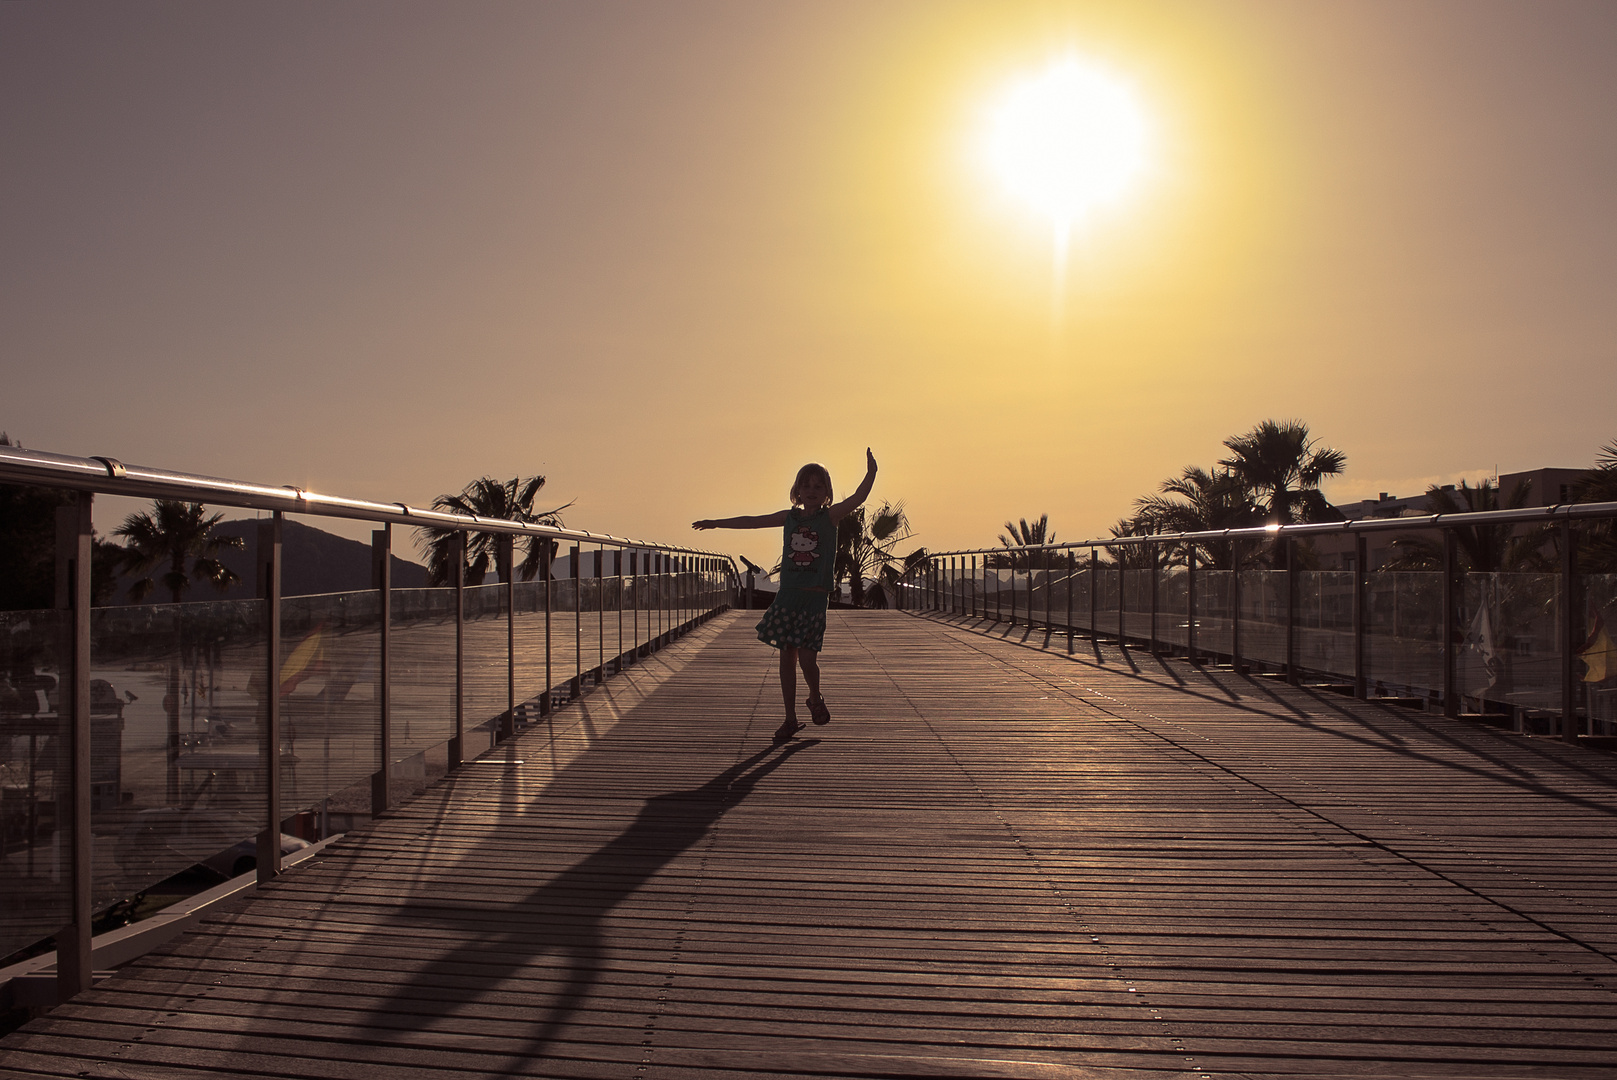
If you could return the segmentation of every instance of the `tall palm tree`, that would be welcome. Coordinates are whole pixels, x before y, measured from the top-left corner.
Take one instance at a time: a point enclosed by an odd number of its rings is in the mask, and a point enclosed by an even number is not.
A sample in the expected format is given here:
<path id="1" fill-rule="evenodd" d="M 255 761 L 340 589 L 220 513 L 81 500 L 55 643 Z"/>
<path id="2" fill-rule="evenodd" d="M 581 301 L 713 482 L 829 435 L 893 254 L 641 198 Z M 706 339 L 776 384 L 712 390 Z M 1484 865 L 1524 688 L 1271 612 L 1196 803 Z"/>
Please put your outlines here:
<path id="1" fill-rule="evenodd" d="M 1458 570 L 1479 573 L 1546 571 L 1554 567 L 1545 549 L 1555 533 L 1551 525 L 1521 527 L 1507 524 L 1462 526 L 1454 528 Z M 1427 492 L 1428 510 L 1435 514 L 1452 514 L 1525 507 L 1531 494 L 1531 480 L 1520 481 L 1503 501 L 1495 484 L 1486 478 L 1474 487 L 1462 480 L 1457 488 L 1430 487 Z M 1398 537 L 1390 545 L 1395 555 L 1381 567 L 1386 571 L 1441 570 L 1443 563 L 1442 539 L 1423 535 Z"/>
<path id="2" fill-rule="evenodd" d="M 1331 448 L 1317 448 L 1305 422 L 1295 420 L 1280 422 L 1265 420 L 1247 433 L 1224 440 L 1232 455 L 1217 462 L 1247 487 L 1266 523 L 1286 525 L 1301 522 L 1339 519 L 1319 489 L 1323 479 L 1342 473 L 1346 464 L 1345 453 Z"/>
<path id="3" fill-rule="evenodd" d="M 1025 518 L 1019 519 L 1018 523 L 1005 522 L 1005 532 L 998 537 L 1001 546 L 1008 550 L 1005 554 L 988 556 L 988 564 L 992 566 L 1027 569 L 1041 569 L 1049 566 L 1054 556 L 1048 551 L 1030 551 L 1018 552 L 1019 548 L 1037 547 L 1056 542 L 1055 534 L 1049 527 L 1048 514 L 1041 514 L 1037 521 L 1031 523 Z"/>
<path id="4" fill-rule="evenodd" d="M 441 495 L 434 500 L 432 509 L 453 513 L 559 527 L 563 524 L 559 513 L 573 504 L 569 503 L 549 510 L 535 511 L 532 503 L 546 482 L 545 476 L 516 477 L 504 482 L 485 476 L 469 484 L 457 495 Z M 417 545 L 427 553 L 429 583 L 438 586 L 448 585 L 452 579 L 451 553 L 457 529 L 428 526 L 417 530 Z M 480 585 L 492 565 L 497 563 L 498 534 L 472 532 L 467 534 L 465 582 L 469 585 Z M 532 580 L 547 555 L 553 552 L 553 543 L 528 535 L 523 541 L 526 555 L 517 572 L 522 580 Z"/>
<path id="5" fill-rule="evenodd" d="M 159 583 L 150 574 L 162 565 L 168 568 L 161 576 L 161 585 L 169 590 L 174 603 L 179 603 L 195 577 L 221 592 L 242 579 L 215 558 L 222 548 L 242 549 L 245 545 L 241 537 L 214 535 L 214 529 L 224 514 L 204 518 L 204 504 L 170 500 L 155 500 L 153 511 L 132 514 L 112 533 L 126 540 L 121 560 L 128 572 L 144 575 L 130 585 L 129 597 L 137 603 L 145 599 Z"/>
<path id="6" fill-rule="evenodd" d="M 1145 531 L 1151 533 L 1189 533 L 1251 526 L 1260 520 L 1262 511 L 1254 504 L 1248 486 L 1227 469 L 1211 473 L 1197 466 L 1187 466 L 1180 476 L 1163 481 L 1159 494 L 1137 500 L 1134 521 L 1148 527 Z M 1231 543 L 1223 540 L 1186 542 L 1169 546 L 1169 564 L 1185 564 L 1193 553 L 1202 567 L 1214 569 L 1230 569 L 1232 565 Z"/>
<path id="7" fill-rule="evenodd" d="M 865 507 L 856 508 L 838 523 L 837 549 L 833 569 L 833 581 L 848 580 L 852 607 L 864 607 L 867 601 L 866 579 L 875 582 L 869 598 L 876 606 L 889 607 L 891 589 L 898 576 L 894 571 L 900 566 L 913 566 L 924 558 L 924 552 L 914 552 L 901 559 L 895 551 L 898 544 L 913 534 L 902 502 L 884 502 L 867 516 Z"/>

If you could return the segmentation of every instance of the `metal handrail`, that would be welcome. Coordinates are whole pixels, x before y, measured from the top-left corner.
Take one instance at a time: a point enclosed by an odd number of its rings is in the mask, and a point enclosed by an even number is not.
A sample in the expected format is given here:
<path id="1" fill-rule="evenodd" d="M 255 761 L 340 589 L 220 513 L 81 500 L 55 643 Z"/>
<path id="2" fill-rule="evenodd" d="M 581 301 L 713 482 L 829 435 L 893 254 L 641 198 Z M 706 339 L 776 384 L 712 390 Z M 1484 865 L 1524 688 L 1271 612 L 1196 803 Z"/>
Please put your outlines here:
<path id="1" fill-rule="evenodd" d="M 640 642 L 637 605 L 634 651 L 655 649 L 727 607 L 727 589 L 740 591 L 743 579 L 734 557 L 694 547 L 654 543 L 587 531 L 330 495 L 292 486 L 280 487 L 123 463 L 112 457 L 78 457 L 0 445 L 0 482 L 76 490 L 90 495 L 57 513 L 58 607 L 71 612 L 64 658 L 60 713 L 68 719 L 67 857 L 71 911 L 68 922 L 57 935 L 57 995 L 64 1000 L 92 983 L 90 699 L 92 508 L 94 494 L 177 500 L 268 511 L 270 518 L 259 523 L 258 571 L 264 622 L 266 687 L 281 680 L 281 556 L 283 516 L 290 513 L 376 522 L 388 527 L 373 533 L 372 549 L 381 601 L 379 625 L 379 771 L 371 777 L 373 813 L 388 809 L 388 778 L 394 761 L 390 750 L 389 679 L 391 525 L 450 529 L 461 552 L 467 532 L 500 534 L 505 567 L 511 567 L 515 536 L 572 542 L 570 576 L 576 584 L 582 576 L 582 544 L 594 545 L 594 578 L 603 578 L 603 551 L 608 547 L 618 549 L 616 578 L 623 579 L 626 555 L 631 576 L 670 577 L 673 589 L 659 592 L 655 629 L 648 608 L 645 643 Z M 263 828 L 259 836 L 258 880 L 264 881 L 280 872 L 280 694 L 268 693 L 262 725 L 265 790 Z M 462 761 L 464 584 L 459 557 L 453 579 L 456 630 L 454 731 L 447 750 L 451 769 Z M 516 708 L 514 575 L 506 574 L 507 711 L 500 717 L 498 739 L 513 734 Z M 541 713 L 548 713 L 555 684 L 551 671 L 551 574 L 544 573 L 546 644 Z M 569 683 L 573 697 L 582 693 L 581 605 L 575 610 L 573 638 L 578 669 Z M 602 682 L 607 672 L 604 618 L 598 630 L 601 664 L 591 672 Z M 616 670 L 623 670 L 621 590 Z"/>
<path id="2" fill-rule="evenodd" d="M 1317 535 L 1410 529 L 1455 528 L 1476 525 L 1538 523 L 1617 517 L 1617 502 L 1558 504 L 1549 507 L 1480 511 L 1392 518 L 1368 518 L 1337 522 L 1319 522 L 1258 526 L 1192 532 L 1123 536 L 1046 544 L 984 547 L 932 552 L 933 557 L 987 554 L 1021 554 L 1026 552 L 1232 539 L 1305 537 Z"/>
<path id="3" fill-rule="evenodd" d="M 480 532 L 526 535 L 626 548 L 653 548 L 657 550 L 725 559 L 740 578 L 732 557 L 704 549 L 635 540 L 606 534 L 495 518 L 449 513 L 399 502 L 383 503 L 325 494 L 291 485 L 274 486 L 128 464 L 111 457 L 77 457 L 0 445 L 0 481 L 155 499 L 176 499 L 266 511 L 333 517 L 417 526 L 432 526 Z"/>

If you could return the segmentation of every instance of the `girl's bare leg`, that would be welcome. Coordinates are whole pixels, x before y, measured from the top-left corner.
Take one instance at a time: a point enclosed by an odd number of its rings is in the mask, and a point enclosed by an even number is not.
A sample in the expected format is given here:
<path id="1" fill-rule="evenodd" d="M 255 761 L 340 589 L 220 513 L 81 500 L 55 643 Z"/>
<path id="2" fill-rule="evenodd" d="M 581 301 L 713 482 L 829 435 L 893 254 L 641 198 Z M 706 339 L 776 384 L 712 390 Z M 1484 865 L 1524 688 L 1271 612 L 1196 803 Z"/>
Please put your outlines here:
<path id="1" fill-rule="evenodd" d="M 820 673 L 817 663 L 817 653 L 813 650 L 804 648 L 797 650 L 799 662 L 802 669 L 809 693 L 809 697 L 816 700 L 820 699 Z"/>
<path id="2" fill-rule="evenodd" d="M 796 684 L 796 669 L 800 652 L 804 655 L 813 656 L 806 650 L 800 650 L 796 647 L 787 646 L 781 648 L 779 659 L 780 680 L 785 710 L 785 723 L 789 725 L 796 722 L 795 704 Z M 815 682 L 811 685 L 817 685 L 817 668 L 814 676 Z"/>

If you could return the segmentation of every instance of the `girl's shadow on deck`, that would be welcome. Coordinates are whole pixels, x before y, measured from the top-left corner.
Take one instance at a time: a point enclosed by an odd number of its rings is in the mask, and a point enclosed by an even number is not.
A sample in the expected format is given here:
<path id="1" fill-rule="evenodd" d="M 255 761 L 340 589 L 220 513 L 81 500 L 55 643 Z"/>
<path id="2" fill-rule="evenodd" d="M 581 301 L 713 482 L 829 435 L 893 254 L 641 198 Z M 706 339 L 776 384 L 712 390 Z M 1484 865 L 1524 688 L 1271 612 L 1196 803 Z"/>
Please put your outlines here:
<path id="1" fill-rule="evenodd" d="M 487 999 L 504 982 L 542 955 L 556 955 L 559 964 L 535 969 L 531 974 L 554 984 L 536 1031 L 496 1039 L 523 1045 L 496 1052 L 511 1059 L 510 1071 L 520 1071 L 519 1062 L 539 1055 L 552 1042 L 600 978 L 608 958 L 601 929 L 603 918 L 671 861 L 705 837 L 723 814 L 749 796 L 758 782 L 817 740 L 793 742 L 777 755 L 773 748 L 760 751 L 696 787 L 649 797 L 634 820 L 607 844 L 554 876 L 530 894 L 512 903 L 402 902 L 397 914 L 412 924 L 463 935 L 461 942 L 400 983 L 359 1022 L 362 1027 L 413 1031 L 428 1025 L 452 1031 L 455 1015 L 484 1025 L 509 1009 Z M 448 1019 L 448 1028 L 431 1024 L 431 1017 Z"/>

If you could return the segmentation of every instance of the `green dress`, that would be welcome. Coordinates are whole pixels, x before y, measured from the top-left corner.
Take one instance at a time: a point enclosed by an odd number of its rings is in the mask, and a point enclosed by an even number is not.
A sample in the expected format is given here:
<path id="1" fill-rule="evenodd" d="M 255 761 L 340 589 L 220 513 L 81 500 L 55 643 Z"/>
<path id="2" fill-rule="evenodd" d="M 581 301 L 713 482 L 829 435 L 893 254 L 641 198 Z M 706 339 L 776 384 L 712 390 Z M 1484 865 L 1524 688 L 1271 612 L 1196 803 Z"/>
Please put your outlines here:
<path id="1" fill-rule="evenodd" d="M 757 625 L 758 639 L 777 648 L 792 646 L 818 652 L 822 649 L 827 610 L 830 599 L 837 533 L 826 507 L 810 515 L 797 508 L 787 511 L 783 532 L 783 550 L 780 573 L 780 588 L 776 598 Z"/>

